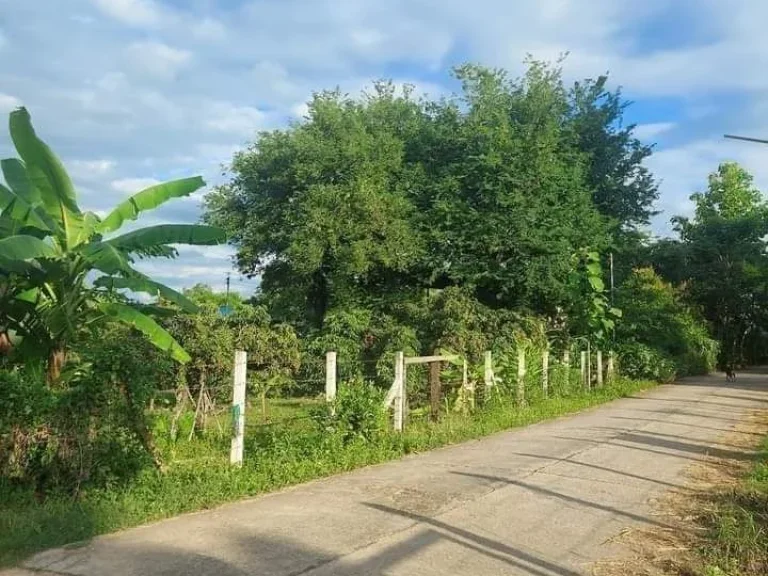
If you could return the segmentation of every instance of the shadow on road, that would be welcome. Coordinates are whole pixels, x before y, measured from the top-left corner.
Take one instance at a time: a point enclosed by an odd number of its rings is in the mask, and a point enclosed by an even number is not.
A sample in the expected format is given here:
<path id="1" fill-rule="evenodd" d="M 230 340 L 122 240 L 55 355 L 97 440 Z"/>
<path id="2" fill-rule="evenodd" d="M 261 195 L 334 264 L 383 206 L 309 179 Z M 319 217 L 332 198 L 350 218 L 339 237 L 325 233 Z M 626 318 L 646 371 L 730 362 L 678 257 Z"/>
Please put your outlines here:
<path id="1" fill-rule="evenodd" d="M 487 480 L 488 481 L 519 487 L 547 496 L 559 499 L 570 503 L 620 516 L 641 523 L 653 525 L 664 528 L 670 528 L 670 525 L 659 522 L 643 516 L 621 510 L 617 508 L 571 496 L 518 480 L 509 479 L 495 476 L 453 471 L 452 474 Z"/>

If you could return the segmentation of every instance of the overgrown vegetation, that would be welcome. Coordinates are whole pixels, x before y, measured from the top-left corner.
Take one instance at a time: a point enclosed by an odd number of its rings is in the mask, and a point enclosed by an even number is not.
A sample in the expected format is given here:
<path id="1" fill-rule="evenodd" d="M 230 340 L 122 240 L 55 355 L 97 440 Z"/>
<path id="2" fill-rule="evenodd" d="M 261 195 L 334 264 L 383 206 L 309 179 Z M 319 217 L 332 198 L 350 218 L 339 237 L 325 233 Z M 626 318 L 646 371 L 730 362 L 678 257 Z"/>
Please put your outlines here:
<path id="1" fill-rule="evenodd" d="M 84 491 L 77 500 L 56 493 L 40 503 L 29 492 L 8 484 L 7 480 L 1 484 L 0 517 L 0 565 L 12 562 L 33 551 L 84 539 L 99 534 L 188 511 L 210 507 L 223 502 L 422 451 L 576 411 L 651 387 L 654 383 L 622 380 L 602 389 L 587 393 L 577 385 L 571 394 L 554 396 L 518 410 L 514 396 L 500 394 L 485 408 L 472 415 L 451 412 L 437 425 L 414 421 L 401 436 L 383 427 L 381 409 L 374 409 L 380 396 L 374 389 L 360 384 L 342 384 L 335 417 L 327 417 L 327 412 L 316 412 L 321 418 L 305 420 L 306 426 L 268 427 L 247 436 L 246 457 L 241 470 L 227 466 L 230 434 L 210 434 L 189 441 L 185 434 L 179 434 L 176 441 L 163 441 L 164 456 L 175 455 L 166 474 L 146 467 L 131 482 L 118 487 L 109 485 Z M 168 415 L 156 417 L 153 427 L 159 437 L 167 439 Z"/>
<path id="2" fill-rule="evenodd" d="M 260 135 L 231 161 L 229 182 L 206 195 L 207 225 L 159 225 L 110 237 L 122 224 L 170 199 L 190 194 L 204 184 L 198 177 L 171 182 L 140 191 L 103 219 L 78 207 L 74 188 L 60 161 L 35 133 L 25 109 L 11 113 L 11 135 L 20 158 L 1 161 L 5 184 L 0 186 L 0 549 L 6 561 L 30 551 L 157 518 L 576 410 L 651 385 L 620 379 L 596 390 L 595 351 L 615 351 L 620 372 L 635 379 L 672 380 L 676 375 L 706 373 L 715 365 L 759 360 L 764 354 L 768 275 L 765 204 L 742 169 L 728 163 L 711 177 L 708 191 L 694 196 L 698 211 L 692 220 L 677 219 L 681 239 L 654 242 L 641 231 L 653 213 L 658 185 L 642 163 L 653 152 L 624 120 L 625 100 L 601 77 L 566 86 L 557 67 L 531 61 L 522 79 L 471 64 L 455 69 L 461 94 L 441 100 L 418 99 L 386 82 L 356 100 L 337 91 L 317 93 L 303 122 Z M 260 290 L 249 300 L 197 286 L 180 293 L 141 275 L 133 266 L 137 258 L 174 257 L 177 243 L 221 243 L 227 233 L 236 250 L 240 271 L 261 277 Z M 447 353 L 461 359 L 441 366 L 440 385 L 430 389 L 425 368 L 409 368 L 406 434 L 392 434 L 381 402 L 393 378 L 396 352 L 412 355 Z M 247 350 L 249 360 L 246 459 L 241 471 L 228 467 L 232 363 L 235 349 Z M 331 407 L 322 400 L 326 351 L 338 354 L 339 394 Z M 492 351 L 496 385 L 485 389 L 484 352 Z M 589 350 L 593 379 L 584 387 L 577 362 Z M 547 392 L 542 388 L 544 354 L 550 358 Z"/>

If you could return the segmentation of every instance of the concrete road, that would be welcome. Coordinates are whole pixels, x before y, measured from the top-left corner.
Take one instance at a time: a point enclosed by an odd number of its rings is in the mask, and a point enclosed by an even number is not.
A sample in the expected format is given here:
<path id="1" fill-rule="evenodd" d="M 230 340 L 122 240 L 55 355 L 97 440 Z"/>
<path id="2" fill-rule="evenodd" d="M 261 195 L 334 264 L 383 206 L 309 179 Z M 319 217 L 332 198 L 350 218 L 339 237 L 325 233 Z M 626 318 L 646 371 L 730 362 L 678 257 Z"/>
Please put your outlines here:
<path id="1" fill-rule="evenodd" d="M 683 469 L 708 453 L 727 455 L 730 447 L 716 442 L 748 413 L 768 407 L 768 375 L 742 374 L 737 383 L 727 385 L 722 377 L 693 379 L 606 405 L 580 414 L 308 484 L 277 493 L 95 539 L 86 545 L 43 552 L 25 563 L 32 570 L 71 575 L 166 575 L 265 576 L 398 575 L 406 576 L 497 575 L 569 576 L 589 573 L 592 562 L 622 554 L 621 546 L 607 542 L 628 526 L 662 524 L 651 512 L 653 499 L 684 482 Z"/>

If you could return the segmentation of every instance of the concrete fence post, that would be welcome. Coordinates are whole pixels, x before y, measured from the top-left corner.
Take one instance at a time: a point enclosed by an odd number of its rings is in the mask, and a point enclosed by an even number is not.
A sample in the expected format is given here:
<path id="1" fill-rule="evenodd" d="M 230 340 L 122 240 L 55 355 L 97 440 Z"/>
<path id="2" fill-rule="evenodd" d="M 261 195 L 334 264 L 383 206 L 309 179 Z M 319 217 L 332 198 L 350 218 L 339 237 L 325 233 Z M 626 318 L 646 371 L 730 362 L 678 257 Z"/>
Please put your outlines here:
<path id="1" fill-rule="evenodd" d="M 542 390 L 544 398 L 548 397 L 549 371 L 549 348 L 544 348 L 542 355 Z"/>
<path id="2" fill-rule="evenodd" d="M 581 382 L 583 387 L 589 388 L 587 369 L 587 351 L 581 351 Z"/>
<path id="3" fill-rule="evenodd" d="M 231 441 L 230 462 L 233 465 L 238 466 L 242 465 L 244 446 L 245 414 L 246 378 L 247 362 L 247 353 L 244 351 L 235 351 L 235 358 L 233 376 L 233 389 L 232 418 L 233 436 Z"/>
<path id="4" fill-rule="evenodd" d="M 609 353 L 607 364 L 607 379 L 610 384 L 613 381 L 615 376 L 614 371 L 615 370 L 614 363 L 614 352 L 611 350 Z"/>
<path id="5" fill-rule="evenodd" d="M 335 401 L 337 392 L 337 353 L 334 351 L 330 351 L 326 353 L 326 368 L 325 391 L 326 401 L 329 405 Z M 331 405 L 331 413 L 333 414 L 335 411 L 334 407 Z"/>
<path id="6" fill-rule="evenodd" d="M 525 350 L 521 348 L 518 349 L 517 384 L 517 401 L 519 405 L 525 405 L 525 386 L 526 364 Z"/>
<path id="7" fill-rule="evenodd" d="M 597 378 L 596 383 L 598 388 L 602 388 L 603 384 L 603 364 L 602 351 L 598 350 L 596 353 L 596 370 L 597 370 L 596 374 Z"/>
<path id="8" fill-rule="evenodd" d="M 405 375 L 404 352 L 400 351 L 395 354 L 395 376 L 396 394 L 394 402 L 394 429 L 398 432 L 402 432 L 403 428 L 406 396 Z"/>
<path id="9" fill-rule="evenodd" d="M 486 351 L 484 355 L 484 374 L 485 396 L 486 399 L 490 397 L 490 393 L 491 389 L 494 385 L 494 377 L 492 359 L 492 351 Z"/>

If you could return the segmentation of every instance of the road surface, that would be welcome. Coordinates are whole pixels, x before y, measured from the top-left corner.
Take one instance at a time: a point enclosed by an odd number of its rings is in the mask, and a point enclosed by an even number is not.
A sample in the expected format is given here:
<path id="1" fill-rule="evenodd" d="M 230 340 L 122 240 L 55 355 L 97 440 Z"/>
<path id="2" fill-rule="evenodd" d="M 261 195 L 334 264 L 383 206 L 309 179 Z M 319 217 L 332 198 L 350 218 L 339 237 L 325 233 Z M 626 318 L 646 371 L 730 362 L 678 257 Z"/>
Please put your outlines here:
<path id="1" fill-rule="evenodd" d="M 386 575 L 416 576 L 496 575 L 572 576 L 590 573 L 592 562 L 626 553 L 619 544 L 608 542 L 626 527 L 663 524 L 652 512 L 653 499 L 684 482 L 683 469 L 706 454 L 729 455 L 729 446 L 716 443 L 751 411 L 768 409 L 768 375 L 741 374 L 737 383 L 727 385 L 721 376 L 692 379 L 618 401 L 579 414 L 307 484 L 295 488 L 99 538 L 81 546 L 42 552 L 25 563 L 31 570 L 70 575 L 154 575 L 277 576 Z"/>

